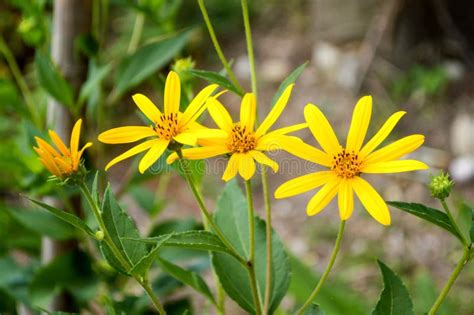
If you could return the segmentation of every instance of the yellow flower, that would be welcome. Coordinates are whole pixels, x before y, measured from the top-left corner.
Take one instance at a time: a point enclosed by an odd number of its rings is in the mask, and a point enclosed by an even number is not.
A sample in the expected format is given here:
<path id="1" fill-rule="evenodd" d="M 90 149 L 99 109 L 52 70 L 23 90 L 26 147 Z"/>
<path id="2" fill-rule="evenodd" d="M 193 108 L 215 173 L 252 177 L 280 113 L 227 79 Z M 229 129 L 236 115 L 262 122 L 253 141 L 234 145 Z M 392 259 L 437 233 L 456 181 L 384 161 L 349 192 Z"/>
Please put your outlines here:
<path id="1" fill-rule="evenodd" d="M 152 164 L 158 160 L 171 143 L 176 142 L 182 144 L 195 145 L 198 138 L 203 137 L 214 137 L 225 136 L 218 130 L 207 129 L 195 121 L 202 113 L 205 109 L 206 100 L 216 89 L 218 85 L 211 85 L 205 88 L 197 94 L 183 113 L 179 112 L 181 89 L 181 85 L 179 77 L 175 72 L 171 71 L 168 75 L 166 80 L 164 94 L 164 113 L 161 113 L 149 98 L 141 94 L 137 94 L 133 95 L 134 102 L 143 113 L 152 123 L 150 126 L 130 126 L 114 128 L 104 132 L 98 136 L 99 141 L 109 144 L 131 143 L 146 138 L 150 138 L 145 141 L 135 146 L 112 160 L 106 165 L 105 170 L 119 162 L 142 152 L 148 150 L 139 163 L 139 169 L 140 173 L 144 173 Z"/>
<path id="2" fill-rule="evenodd" d="M 354 202 L 353 190 L 372 217 L 383 225 L 389 225 L 391 221 L 389 210 L 385 202 L 372 186 L 359 175 L 363 173 L 393 173 L 427 169 L 427 165 L 419 161 L 413 160 L 397 160 L 403 156 L 417 149 L 424 141 L 424 135 L 410 135 L 383 147 L 375 150 L 387 137 L 405 112 L 397 112 L 390 117 L 376 134 L 362 147 L 371 117 L 372 107 L 372 99 L 369 95 L 359 100 L 354 110 L 345 148 L 341 146 L 332 128 L 323 113 L 315 105 L 309 104 L 304 109 L 305 119 L 311 132 L 321 146 L 323 151 L 304 143 L 287 140 L 284 146 L 285 150 L 303 159 L 328 167 L 329 170 L 312 173 L 288 181 L 280 186 L 275 192 L 275 198 L 284 198 L 303 193 L 318 187 L 323 186 L 311 199 L 307 206 L 307 214 L 311 216 L 319 213 L 337 194 L 340 219 L 347 220 L 353 212 Z"/>
<path id="3" fill-rule="evenodd" d="M 79 150 L 79 146 L 80 132 L 82 120 L 80 118 L 75 124 L 72 131 L 70 139 L 70 148 L 67 147 L 57 134 L 53 130 L 49 130 L 49 134 L 57 150 L 55 148 L 39 137 L 35 137 L 38 146 L 33 148 L 39 156 L 41 163 L 47 168 L 50 173 L 59 178 L 65 178 L 77 172 L 80 165 L 81 156 L 86 148 L 90 147 L 93 143 L 89 142 L 86 144 Z"/>
<path id="4" fill-rule="evenodd" d="M 289 99 L 293 85 L 289 85 L 285 90 L 280 97 L 273 108 L 257 129 L 254 132 L 254 128 L 256 117 L 256 99 L 254 94 L 250 93 L 245 94 L 241 102 L 240 117 L 240 122 L 234 123 L 230 115 L 223 105 L 215 98 L 209 98 L 208 103 L 208 110 L 212 118 L 221 130 L 226 134 L 226 138 L 205 138 L 198 141 L 201 147 L 185 149 L 182 152 L 184 157 L 188 159 L 203 159 L 225 154 L 229 154 L 230 158 L 226 168 L 222 177 L 223 180 L 228 181 L 235 177 L 238 171 L 243 179 L 248 180 L 254 175 L 256 168 L 255 162 L 269 166 L 276 172 L 278 171 L 278 164 L 267 156 L 262 152 L 281 149 L 280 140 L 287 138 L 294 138 L 284 134 L 307 127 L 305 123 L 284 128 L 269 132 L 268 131 L 279 117 L 284 109 Z M 179 157 L 174 153 L 168 157 L 167 163 L 171 163 Z"/>

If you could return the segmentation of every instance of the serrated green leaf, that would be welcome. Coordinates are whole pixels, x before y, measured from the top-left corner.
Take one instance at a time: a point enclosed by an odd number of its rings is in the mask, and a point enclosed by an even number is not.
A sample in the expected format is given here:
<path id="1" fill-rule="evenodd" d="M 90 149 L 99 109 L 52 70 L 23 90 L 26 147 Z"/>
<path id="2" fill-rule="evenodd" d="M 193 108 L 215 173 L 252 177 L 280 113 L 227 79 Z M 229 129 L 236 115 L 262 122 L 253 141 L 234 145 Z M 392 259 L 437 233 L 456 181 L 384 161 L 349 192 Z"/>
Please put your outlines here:
<path id="1" fill-rule="evenodd" d="M 108 186 L 105 192 L 102 207 L 102 214 L 105 226 L 109 234 L 112 241 L 123 256 L 130 264 L 132 266 L 134 266 L 146 256 L 148 252 L 145 244 L 143 243 L 130 240 L 127 238 L 132 238 L 139 239 L 140 237 L 135 223 L 130 216 L 121 209 L 111 191 L 110 186 Z M 128 272 L 131 270 L 125 270 Z"/>
<path id="2" fill-rule="evenodd" d="M 235 180 L 231 181 L 226 186 L 218 201 L 215 216 L 216 223 L 226 237 L 232 244 L 238 253 L 248 258 L 249 244 L 248 221 L 246 200 Z M 255 313 L 247 270 L 233 257 L 217 253 L 213 253 L 212 264 L 226 293 L 248 312 Z M 290 262 L 282 244 L 277 234 L 273 231 L 272 244 L 273 250 L 272 267 L 273 275 L 269 311 L 269 315 L 275 311 L 289 287 L 291 274 Z M 255 250 L 257 254 L 254 263 L 260 297 L 263 301 L 265 289 L 266 251 L 265 221 L 255 217 Z"/>
<path id="3" fill-rule="evenodd" d="M 215 300 L 209 288 L 205 282 L 202 278 L 198 273 L 181 268 L 181 267 L 161 258 L 157 260 L 159 266 L 166 272 L 172 276 L 176 279 L 193 288 L 198 292 L 202 294 L 207 298 L 214 304 L 216 304 Z"/>
<path id="4" fill-rule="evenodd" d="M 35 67 L 37 75 L 38 81 L 43 88 L 54 98 L 61 104 L 68 107 L 70 109 L 74 109 L 74 95 L 72 87 L 69 84 L 64 78 L 57 67 L 53 63 L 48 55 L 45 54 L 38 50 L 35 57 Z"/>
<path id="5" fill-rule="evenodd" d="M 218 84 L 220 86 L 228 90 L 233 92 L 239 96 L 243 96 L 245 92 L 238 87 L 233 84 L 229 79 L 222 75 L 216 72 L 211 71 L 199 70 L 192 69 L 187 71 L 188 72 L 192 75 L 196 77 L 202 78 L 210 83 Z"/>
<path id="6" fill-rule="evenodd" d="M 169 234 L 169 235 L 164 236 L 161 240 L 156 242 L 151 250 L 136 263 L 133 267 L 131 271 L 131 274 L 143 276 L 144 277 L 157 257 L 159 251 L 163 245 L 172 235 L 173 234 Z"/>
<path id="7" fill-rule="evenodd" d="M 32 231 L 39 233 L 41 235 L 45 235 L 58 240 L 67 240 L 75 238 L 78 234 L 76 229 L 71 229 L 70 224 L 61 219 L 49 212 L 27 209 L 15 209 L 5 208 L 19 223 Z"/>
<path id="8" fill-rule="evenodd" d="M 448 216 L 443 212 L 439 210 L 425 206 L 426 205 L 415 203 L 410 203 L 394 201 L 390 201 L 386 202 L 391 206 L 409 213 L 414 215 L 438 226 L 444 229 L 452 234 L 462 241 L 462 237 L 458 234 L 456 230 L 451 223 Z"/>
<path id="9" fill-rule="evenodd" d="M 471 231 L 473 216 L 472 218 L 473 212 L 473 210 L 465 203 L 461 203 L 458 207 L 458 216 L 456 221 L 461 232 L 468 243 L 471 243 Z"/>
<path id="10" fill-rule="evenodd" d="M 272 107 L 274 106 L 286 88 L 297 80 L 304 70 L 308 63 L 308 61 L 307 61 L 301 65 L 294 70 L 280 85 L 277 91 L 273 97 L 272 99 L 271 106 Z"/>
<path id="11" fill-rule="evenodd" d="M 166 39 L 146 45 L 140 48 L 132 55 L 128 56 L 123 59 L 118 67 L 115 83 L 115 87 L 120 95 L 140 83 L 148 77 L 163 67 L 175 57 L 182 49 L 188 41 L 192 30 L 186 30 Z"/>
<path id="12" fill-rule="evenodd" d="M 72 225 L 78 229 L 93 237 L 95 237 L 95 233 L 89 228 L 85 222 L 78 217 L 72 214 L 58 209 L 36 200 L 28 198 L 32 202 L 48 211 L 60 219 Z"/>
<path id="13" fill-rule="evenodd" d="M 399 315 L 410 315 L 414 314 L 413 309 L 413 305 L 407 289 L 399 277 L 387 266 L 378 259 L 378 263 L 383 277 L 384 287 L 383 291 L 381 293 L 380 298 L 375 308 L 372 313 L 372 315 L 384 315 L 388 314 Z"/>

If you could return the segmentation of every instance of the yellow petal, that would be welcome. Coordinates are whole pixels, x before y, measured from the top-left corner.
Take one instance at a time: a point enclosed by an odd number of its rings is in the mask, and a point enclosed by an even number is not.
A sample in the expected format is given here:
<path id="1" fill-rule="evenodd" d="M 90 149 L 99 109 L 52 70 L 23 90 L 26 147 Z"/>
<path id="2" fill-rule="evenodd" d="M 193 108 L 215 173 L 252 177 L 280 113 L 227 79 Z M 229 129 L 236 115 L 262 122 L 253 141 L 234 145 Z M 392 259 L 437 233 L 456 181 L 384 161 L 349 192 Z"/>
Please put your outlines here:
<path id="1" fill-rule="evenodd" d="M 229 113 L 225 108 L 218 100 L 214 98 L 210 98 L 207 103 L 208 103 L 207 107 L 210 115 L 219 128 L 226 131 L 230 133 L 233 127 L 233 122 L 231 117 Z"/>
<path id="2" fill-rule="evenodd" d="M 59 157 L 60 155 L 52 146 L 42 139 L 38 137 L 35 137 L 35 139 L 37 143 L 39 148 L 46 152 L 55 157 Z"/>
<path id="3" fill-rule="evenodd" d="M 422 145 L 425 137 L 422 135 L 410 135 L 388 145 L 368 155 L 362 164 L 367 165 L 382 162 L 395 160 L 407 154 L 412 152 Z"/>
<path id="4" fill-rule="evenodd" d="M 325 166 L 331 167 L 332 163 L 332 160 L 330 156 L 324 152 L 305 143 L 301 140 L 299 138 L 286 136 L 280 136 L 276 138 L 275 143 L 279 145 L 283 149 L 288 152 L 296 156 L 311 162 Z"/>
<path id="5" fill-rule="evenodd" d="M 51 130 L 49 130 L 49 134 L 53 142 L 57 148 L 58 148 L 62 155 L 66 156 L 70 155 L 70 151 L 69 150 L 66 146 L 62 140 L 57 134 L 55 131 Z"/>
<path id="6" fill-rule="evenodd" d="M 279 167 L 277 163 L 268 157 L 263 153 L 259 151 L 255 150 L 251 150 L 253 151 L 248 152 L 258 163 L 271 167 L 272 169 L 275 173 L 279 171 L 278 170 Z"/>
<path id="7" fill-rule="evenodd" d="M 158 139 L 160 140 L 156 140 L 146 154 L 144 155 L 139 164 L 139 172 L 143 174 L 146 170 L 156 162 L 167 148 L 170 141 L 162 139 Z"/>
<path id="8" fill-rule="evenodd" d="M 352 214 L 354 206 L 354 194 L 352 188 L 352 179 L 343 179 L 339 185 L 338 198 L 338 204 L 340 216 L 341 220 L 347 220 Z"/>
<path id="9" fill-rule="evenodd" d="M 74 159 L 78 152 L 79 143 L 80 137 L 80 133 L 82 121 L 82 119 L 79 119 L 75 124 L 72 130 L 70 141 L 70 147 L 71 155 L 73 158 Z"/>
<path id="10" fill-rule="evenodd" d="M 239 154 L 232 154 L 229 160 L 226 168 L 222 177 L 223 180 L 227 182 L 228 181 L 235 177 L 237 173 L 239 168 L 240 156 Z"/>
<path id="11" fill-rule="evenodd" d="M 77 170 L 80 160 L 84 151 L 88 148 L 92 146 L 92 142 L 87 142 L 81 149 L 74 158 L 73 156 L 73 166 L 74 170 Z"/>
<path id="12" fill-rule="evenodd" d="M 407 113 L 403 111 L 400 111 L 393 114 L 384 124 L 381 128 L 364 146 L 360 152 L 359 156 L 362 158 L 366 157 L 369 154 L 381 144 L 387 137 L 396 125 L 401 118 Z"/>
<path id="13" fill-rule="evenodd" d="M 312 104 L 307 104 L 304 110 L 304 116 L 309 128 L 313 135 L 321 146 L 325 152 L 332 156 L 336 155 L 340 150 L 341 147 L 335 134 L 331 126 L 325 116 L 318 107 Z"/>
<path id="14" fill-rule="evenodd" d="M 357 195 L 362 204 L 373 218 L 380 223 L 384 225 L 390 225 L 391 221 L 389 210 L 385 202 L 382 198 L 370 184 L 366 181 L 360 177 L 357 176 L 352 179 L 353 183 L 352 187 Z"/>
<path id="15" fill-rule="evenodd" d="M 358 152 L 361 147 L 366 135 L 370 121 L 372 110 L 372 96 L 363 96 L 357 103 L 354 109 L 351 123 L 346 144 L 346 150 Z"/>
<path id="16" fill-rule="evenodd" d="M 199 92 L 194 98 L 186 109 L 181 118 L 179 122 L 180 126 L 184 126 L 190 122 L 196 120 L 205 109 L 206 102 L 211 94 L 217 89 L 218 85 L 214 84 L 208 86 Z"/>
<path id="17" fill-rule="evenodd" d="M 279 199 L 289 197 L 296 195 L 301 194 L 325 184 L 332 180 L 336 177 L 332 171 L 322 171 L 318 172 L 309 174 L 294 178 L 284 183 L 277 188 L 274 194 L 275 198 Z"/>
<path id="18" fill-rule="evenodd" d="M 337 194 L 340 181 L 340 177 L 335 177 L 324 185 L 310 200 L 307 206 L 307 215 L 312 216 L 317 214 L 326 207 L 329 203 L 335 196 Z"/>
<path id="19" fill-rule="evenodd" d="M 63 159 L 59 158 L 56 158 L 54 159 L 56 164 L 60 170 L 61 174 L 69 174 L 73 172 L 72 164 L 68 163 L 66 163 Z"/>
<path id="20" fill-rule="evenodd" d="M 239 167 L 239 173 L 244 180 L 248 180 L 254 175 L 256 170 L 256 166 L 253 158 L 248 154 L 242 154 L 240 158 Z"/>
<path id="21" fill-rule="evenodd" d="M 381 162 L 368 164 L 361 169 L 361 172 L 366 173 L 395 173 L 412 171 L 417 170 L 422 170 L 430 168 L 425 163 L 415 160 L 395 160 L 397 161 Z"/>
<path id="22" fill-rule="evenodd" d="M 287 104 L 293 88 L 294 84 L 290 84 L 284 91 L 277 101 L 274 106 L 270 112 L 257 129 L 256 132 L 256 137 L 259 137 L 267 132 L 273 125 L 280 116 Z"/>
<path id="23" fill-rule="evenodd" d="M 106 131 L 102 133 L 98 136 L 98 140 L 104 143 L 112 144 L 129 143 L 134 142 L 147 137 L 157 137 L 157 133 L 150 127 L 140 126 L 125 126 L 111 129 Z"/>
<path id="24" fill-rule="evenodd" d="M 180 99 L 181 89 L 179 76 L 173 71 L 170 71 L 167 77 L 165 85 L 164 96 L 164 110 L 165 114 L 177 113 L 179 111 L 180 103 Z"/>
<path id="25" fill-rule="evenodd" d="M 150 121 L 155 123 L 158 122 L 162 114 L 155 104 L 146 96 L 142 94 L 136 94 L 132 96 L 132 98 L 135 103 L 140 110 Z"/>
<path id="26" fill-rule="evenodd" d="M 255 120 L 256 116 L 256 98 L 254 94 L 252 93 L 246 93 L 243 98 L 241 103 L 240 116 L 240 124 L 248 130 L 249 130 L 253 131 L 254 129 Z"/>
<path id="27" fill-rule="evenodd" d="M 308 124 L 306 123 L 299 123 L 301 124 L 297 124 L 281 128 L 275 130 L 269 133 L 267 133 L 268 135 L 273 134 L 285 135 L 308 127 Z"/>
<path id="28" fill-rule="evenodd" d="M 212 147 L 207 147 L 191 148 L 182 150 L 183 157 L 186 159 L 195 160 L 205 159 L 225 154 L 229 152 L 228 147 L 220 146 L 210 146 Z M 174 162 L 174 161 L 178 159 L 178 155 L 175 153 L 173 153 L 167 157 L 167 163 L 170 164 Z"/>
<path id="29" fill-rule="evenodd" d="M 142 152 L 150 148 L 157 141 L 159 140 L 155 139 L 152 139 L 154 140 L 149 140 L 135 146 L 130 149 L 112 160 L 106 165 L 105 170 L 107 171 L 109 168 L 117 163 Z"/>
<path id="30" fill-rule="evenodd" d="M 200 138 L 197 140 L 197 144 L 198 144 L 201 146 L 225 146 L 228 140 L 227 141 L 227 137 L 223 138 Z"/>
<path id="31" fill-rule="evenodd" d="M 50 173 L 58 177 L 62 176 L 61 175 L 61 173 L 58 167 L 53 160 L 43 159 L 45 158 L 39 158 L 40 161 Z"/>

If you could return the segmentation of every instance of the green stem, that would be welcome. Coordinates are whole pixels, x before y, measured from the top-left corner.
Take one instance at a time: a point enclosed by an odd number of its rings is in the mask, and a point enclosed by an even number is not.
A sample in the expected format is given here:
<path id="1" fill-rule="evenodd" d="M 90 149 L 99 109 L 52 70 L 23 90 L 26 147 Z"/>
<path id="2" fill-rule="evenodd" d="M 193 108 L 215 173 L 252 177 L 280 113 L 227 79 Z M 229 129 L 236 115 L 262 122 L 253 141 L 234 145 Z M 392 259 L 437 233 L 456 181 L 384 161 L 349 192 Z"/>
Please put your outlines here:
<path id="1" fill-rule="evenodd" d="M 41 119 L 39 115 L 39 109 L 35 105 L 31 92 L 29 89 L 16 61 L 13 54 L 2 36 L 0 34 L 0 51 L 4 57 L 18 86 L 19 87 L 30 113 L 32 120 L 37 127 L 41 127 Z"/>
<path id="2" fill-rule="evenodd" d="M 145 19 L 145 15 L 141 12 L 139 12 L 136 17 L 134 26 L 132 34 L 127 51 L 128 54 L 134 53 L 138 46 L 142 33 Z"/>
<path id="3" fill-rule="evenodd" d="M 463 268 L 467 263 L 469 259 L 470 255 L 470 251 L 467 247 L 464 249 L 464 253 L 463 255 L 457 264 L 455 268 L 444 287 L 440 294 L 431 308 L 428 314 L 428 315 L 432 315 L 436 314 L 437 311 L 443 302 L 449 292 L 449 291 L 459 275 Z"/>
<path id="4" fill-rule="evenodd" d="M 345 226 L 346 220 L 341 220 L 338 233 L 334 247 L 329 261 L 327 267 L 316 286 L 306 301 L 301 308 L 297 311 L 296 315 L 302 315 L 304 312 L 312 303 L 321 289 L 331 270 L 333 266 L 337 256 L 340 246 Z"/>
<path id="5" fill-rule="evenodd" d="M 266 217 L 266 255 L 267 259 L 266 264 L 266 270 L 264 302 L 263 313 L 267 315 L 268 311 L 270 302 L 270 298 L 272 290 L 272 226 L 272 222 L 271 205 L 269 187 L 268 183 L 267 170 L 266 166 L 262 165 L 261 168 L 261 174 L 262 186 L 264 198 L 264 205 Z"/>
<path id="6" fill-rule="evenodd" d="M 166 312 L 159 300 L 154 293 L 147 280 L 143 279 L 136 279 L 140 284 L 149 296 L 158 311 L 160 315 L 162 315 L 166 314 Z"/>
<path id="7" fill-rule="evenodd" d="M 258 94 L 257 91 L 257 82 L 254 53 L 253 46 L 249 17 L 248 9 L 247 0 L 241 0 L 241 2 L 244 24 L 247 47 L 249 62 L 250 69 L 251 79 L 252 92 L 254 92 L 256 99 Z"/>
<path id="8" fill-rule="evenodd" d="M 208 31 L 217 54 L 229 77 L 232 82 L 239 90 L 243 91 L 243 89 L 236 77 L 229 64 L 222 50 L 215 34 L 215 32 L 209 17 L 205 6 L 203 0 L 198 0 L 198 3 L 207 27 Z"/>
<path id="9" fill-rule="evenodd" d="M 261 314 L 261 304 L 257 286 L 255 271 L 255 218 L 253 202 L 252 189 L 250 180 L 245 180 L 245 186 L 247 199 L 248 211 L 249 240 L 249 256 L 247 265 L 249 272 L 250 279 L 250 283 L 256 311 L 257 314 Z"/>
<path id="10" fill-rule="evenodd" d="M 234 247 L 226 238 L 220 229 L 214 221 L 203 200 L 203 198 L 196 186 L 191 176 L 191 172 L 187 165 L 180 148 L 176 152 L 179 158 L 180 164 L 185 177 L 188 184 L 192 191 L 201 211 L 216 234 L 223 243 L 242 264 L 246 266 L 246 260 L 236 251 Z"/>
<path id="11" fill-rule="evenodd" d="M 462 233 L 453 216 L 452 215 L 448 205 L 445 200 L 446 199 L 441 199 L 440 201 L 448 217 L 456 231 L 460 236 L 461 238 L 461 240 L 464 246 L 468 246 L 468 242 L 465 237 L 463 233 Z"/>

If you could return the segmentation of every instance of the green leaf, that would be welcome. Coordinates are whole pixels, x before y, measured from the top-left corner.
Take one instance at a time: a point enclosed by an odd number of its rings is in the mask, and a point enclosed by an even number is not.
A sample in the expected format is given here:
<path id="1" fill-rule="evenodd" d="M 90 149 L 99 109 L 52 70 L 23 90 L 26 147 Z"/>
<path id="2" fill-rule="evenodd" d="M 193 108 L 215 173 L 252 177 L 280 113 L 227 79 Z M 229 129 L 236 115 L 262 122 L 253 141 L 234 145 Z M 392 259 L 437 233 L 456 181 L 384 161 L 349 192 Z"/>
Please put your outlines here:
<path id="1" fill-rule="evenodd" d="M 85 222 L 78 217 L 72 214 L 58 209 L 36 200 L 28 198 L 31 201 L 37 205 L 47 210 L 54 215 L 60 219 L 72 225 L 78 229 L 93 237 L 95 237 L 95 233 L 89 228 Z"/>
<path id="2" fill-rule="evenodd" d="M 143 276 L 144 277 L 157 257 L 159 251 L 163 245 L 172 235 L 172 234 L 165 237 L 164 237 L 159 241 L 156 242 L 153 248 L 134 265 L 131 271 L 131 274 Z"/>
<path id="3" fill-rule="evenodd" d="M 99 193 L 98 188 L 98 179 L 99 171 L 96 171 L 93 181 L 92 186 L 91 194 L 94 201 L 98 206 L 100 203 Z"/>
<path id="4" fill-rule="evenodd" d="M 235 181 L 230 181 L 226 186 L 218 201 L 215 216 L 216 223 L 226 237 L 233 245 L 238 253 L 244 257 L 248 257 L 249 247 L 248 221 L 246 199 Z M 255 313 L 247 271 L 234 257 L 218 253 L 213 253 L 212 263 L 226 293 L 248 312 Z M 289 287 L 291 271 L 289 259 L 277 234 L 273 231 L 272 244 L 273 251 L 272 262 L 272 268 L 273 274 L 269 311 L 270 315 L 275 311 Z M 265 221 L 255 217 L 255 250 L 257 254 L 254 263 L 260 297 L 263 301 L 265 289 L 266 249 Z"/>
<path id="5" fill-rule="evenodd" d="M 326 314 L 322 310 L 318 304 L 312 303 L 309 308 L 304 312 L 304 315 L 322 315 Z"/>
<path id="6" fill-rule="evenodd" d="M 123 59 L 118 67 L 115 83 L 116 89 L 120 95 L 143 81 L 148 77 L 163 67 L 175 57 L 183 48 L 188 41 L 192 30 L 187 30 L 165 39 L 161 41 L 152 43 L 144 46 L 139 49 L 132 55 L 128 56 Z"/>
<path id="7" fill-rule="evenodd" d="M 244 95 L 244 91 L 238 87 L 233 84 L 229 79 L 222 75 L 216 72 L 211 71 L 199 70 L 192 69 L 187 71 L 188 72 L 192 75 L 196 77 L 202 78 L 210 83 L 218 84 L 220 86 L 228 90 L 233 92 L 238 95 L 242 97 Z"/>
<path id="8" fill-rule="evenodd" d="M 198 250 L 215 251 L 230 254 L 232 254 L 215 234 L 207 231 L 187 231 L 178 233 L 161 235 L 162 236 L 141 239 L 137 238 L 126 238 L 127 240 L 151 244 L 155 244 L 163 242 L 165 239 L 164 247 L 174 247 Z"/>
<path id="9" fill-rule="evenodd" d="M 381 293 L 380 298 L 375 308 L 372 313 L 372 315 L 383 315 L 387 314 L 400 315 L 410 315 L 414 314 L 412 301 L 405 286 L 397 275 L 387 266 L 378 259 L 378 263 L 383 277 L 384 287 L 383 291 Z"/>
<path id="10" fill-rule="evenodd" d="M 426 205 L 415 203 L 410 203 L 394 201 L 388 201 L 387 204 L 394 207 L 414 215 L 425 220 L 434 224 L 444 229 L 449 232 L 455 236 L 462 241 L 462 237 L 458 234 L 456 230 L 451 223 L 448 216 L 443 212 L 439 210 L 425 206 Z"/>
<path id="11" fill-rule="evenodd" d="M 123 256 L 130 264 L 131 266 L 135 266 L 139 262 L 148 254 L 146 246 L 144 243 L 134 241 L 126 238 L 132 238 L 139 239 L 140 237 L 135 223 L 128 214 L 121 209 L 111 191 L 110 186 L 108 186 L 105 192 L 102 207 L 102 211 L 104 223 L 112 241 Z M 107 254 L 108 246 L 103 246 L 106 252 L 106 257 L 110 258 L 110 251 Z M 110 263 L 114 268 L 116 265 L 116 260 Z M 130 270 L 125 270 L 126 272 L 130 272 Z"/>
<path id="12" fill-rule="evenodd" d="M 307 61 L 301 65 L 294 70 L 280 85 L 277 91 L 273 97 L 272 99 L 271 106 L 272 107 L 275 105 L 279 98 L 283 93 L 286 88 L 291 84 L 295 82 L 302 73 L 309 62 Z"/>
<path id="13" fill-rule="evenodd" d="M 166 272 L 168 273 L 176 279 L 193 288 L 198 292 L 202 294 L 207 298 L 214 304 L 216 304 L 215 300 L 209 288 L 205 282 L 202 278 L 197 272 L 185 270 L 179 266 L 161 258 L 157 260 L 159 266 Z"/>
<path id="14" fill-rule="evenodd" d="M 38 79 L 41 86 L 54 98 L 61 104 L 68 107 L 70 109 L 74 109 L 74 97 L 73 90 L 69 84 L 64 78 L 57 67 L 53 63 L 48 55 L 43 54 L 42 52 L 38 50 L 35 57 L 35 66 Z"/>
<path id="15" fill-rule="evenodd" d="M 101 83 L 106 77 L 110 72 L 112 68 L 111 63 L 103 66 L 97 66 L 91 67 L 90 71 L 89 76 L 86 81 L 82 86 L 80 91 L 78 104 L 81 104 L 85 102 L 100 86 Z"/>
<path id="16" fill-rule="evenodd" d="M 71 229 L 70 225 L 49 212 L 35 210 L 19 209 L 6 209 L 18 222 L 27 228 L 42 235 L 45 235 L 58 240 L 67 240 L 75 238 L 78 234 L 76 229 Z"/>
<path id="17" fill-rule="evenodd" d="M 460 229 L 468 243 L 471 243 L 473 239 L 474 227 L 473 223 L 474 217 L 473 219 L 474 209 L 470 208 L 465 202 L 461 202 L 458 207 L 458 212 L 459 210 L 457 221 L 457 223 Z"/>

